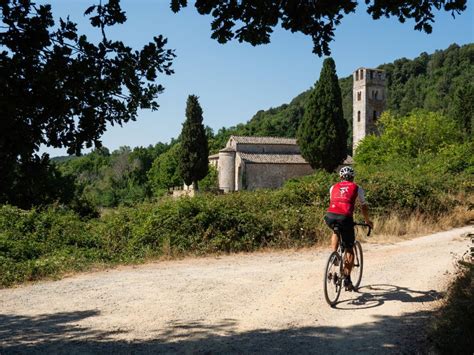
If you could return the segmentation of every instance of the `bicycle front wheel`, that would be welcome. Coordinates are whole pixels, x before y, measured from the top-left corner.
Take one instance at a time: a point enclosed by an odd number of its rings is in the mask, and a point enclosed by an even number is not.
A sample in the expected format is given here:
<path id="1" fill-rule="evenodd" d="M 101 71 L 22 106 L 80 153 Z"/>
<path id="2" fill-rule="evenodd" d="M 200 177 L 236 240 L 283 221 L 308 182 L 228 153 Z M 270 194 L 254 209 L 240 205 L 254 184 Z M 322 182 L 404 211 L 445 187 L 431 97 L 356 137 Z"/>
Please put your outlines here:
<path id="1" fill-rule="evenodd" d="M 353 248 L 354 252 L 354 265 L 351 272 L 351 280 L 352 278 L 354 288 L 357 290 L 360 285 L 362 277 L 363 269 L 363 255 L 362 248 L 360 242 L 356 241 Z"/>
<path id="2" fill-rule="evenodd" d="M 327 262 L 324 275 L 324 295 L 327 302 L 330 306 L 334 306 L 338 300 L 341 290 L 343 278 L 342 273 L 342 266 L 343 264 L 342 259 L 337 252 L 332 252 Z"/>

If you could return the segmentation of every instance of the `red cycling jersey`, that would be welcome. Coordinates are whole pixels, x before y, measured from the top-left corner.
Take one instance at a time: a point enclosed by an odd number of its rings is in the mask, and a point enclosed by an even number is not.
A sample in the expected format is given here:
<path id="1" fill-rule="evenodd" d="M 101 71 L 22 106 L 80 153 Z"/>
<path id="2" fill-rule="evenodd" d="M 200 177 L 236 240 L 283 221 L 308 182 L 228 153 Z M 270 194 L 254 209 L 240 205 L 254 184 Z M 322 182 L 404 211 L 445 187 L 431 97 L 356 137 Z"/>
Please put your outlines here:
<path id="1" fill-rule="evenodd" d="M 331 190 L 330 197 L 330 205 L 327 211 L 328 212 L 347 216 L 352 217 L 356 200 L 358 195 L 358 185 L 353 182 L 349 181 L 343 181 L 334 185 Z"/>

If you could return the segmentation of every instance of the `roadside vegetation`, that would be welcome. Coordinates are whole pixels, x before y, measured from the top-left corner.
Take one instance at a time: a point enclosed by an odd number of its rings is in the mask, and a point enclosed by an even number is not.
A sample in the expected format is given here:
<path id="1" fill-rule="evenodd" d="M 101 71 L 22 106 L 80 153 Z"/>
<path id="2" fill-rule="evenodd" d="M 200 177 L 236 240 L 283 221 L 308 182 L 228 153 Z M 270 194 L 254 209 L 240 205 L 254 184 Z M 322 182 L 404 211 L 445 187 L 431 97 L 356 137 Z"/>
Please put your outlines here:
<path id="1" fill-rule="evenodd" d="M 442 306 L 436 313 L 431 325 L 429 336 L 432 345 L 437 352 L 441 354 L 471 354 L 474 347 L 474 264 L 472 260 L 470 261 L 458 261 L 457 277 L 449 287 L 447 296 Z"/>

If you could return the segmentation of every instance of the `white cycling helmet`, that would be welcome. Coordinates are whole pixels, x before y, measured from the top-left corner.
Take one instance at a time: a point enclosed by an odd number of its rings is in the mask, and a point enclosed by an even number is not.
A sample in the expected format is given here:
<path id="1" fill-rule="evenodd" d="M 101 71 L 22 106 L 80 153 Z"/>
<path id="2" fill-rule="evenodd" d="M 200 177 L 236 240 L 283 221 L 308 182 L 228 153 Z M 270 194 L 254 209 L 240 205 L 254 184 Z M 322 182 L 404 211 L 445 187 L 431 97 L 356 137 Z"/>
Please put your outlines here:
<path id="1" fill-rule="evenodd" d="M 354 178 L 355 174 L 354 170 L 352 167 L 348 166 L 345 166 L 340 169 L 339 174 L 340 177 L 345 180 L 350 180 Z"/>

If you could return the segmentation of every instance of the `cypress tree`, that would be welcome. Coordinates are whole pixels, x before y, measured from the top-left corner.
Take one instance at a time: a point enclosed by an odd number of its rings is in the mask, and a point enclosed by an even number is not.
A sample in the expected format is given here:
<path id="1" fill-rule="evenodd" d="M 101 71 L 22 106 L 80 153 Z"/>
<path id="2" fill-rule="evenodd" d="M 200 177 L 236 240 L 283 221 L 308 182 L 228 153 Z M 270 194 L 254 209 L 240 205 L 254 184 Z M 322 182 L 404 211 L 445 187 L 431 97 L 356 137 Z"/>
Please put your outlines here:
<path id="1" fill-rule="evenodd" d="M 181 147 L 179 157 L 179 172 L 186 185 L 193 185 L 196 190 L 198 189 L 198 181 L 204 178 L 208 172 L 208 157 L 209 153 L 207 137 L 203 123 L 202 109 L 198 101 L 198 97 L 194 95 L 190 95 L 187 100 L 186 113 L 186 119 L 183 125 L 181 136 Z"/>
<path id="2" fill-rule="evenodd" d="M 346 142 L 347 140 L 347 124 L 343 117 L 342 100 L 341 92 L 336 73 L 334 60 L 331 57 L 324 60 L 319 80 L 310 94 L 301 123 L 298 130 L 298 142 L 301 149 L 302 156 L 307 160 L 314 169 L 324 169 L 329 172 L 333 172 L 342 161 L 346 158 L 347 154 Z"/>

